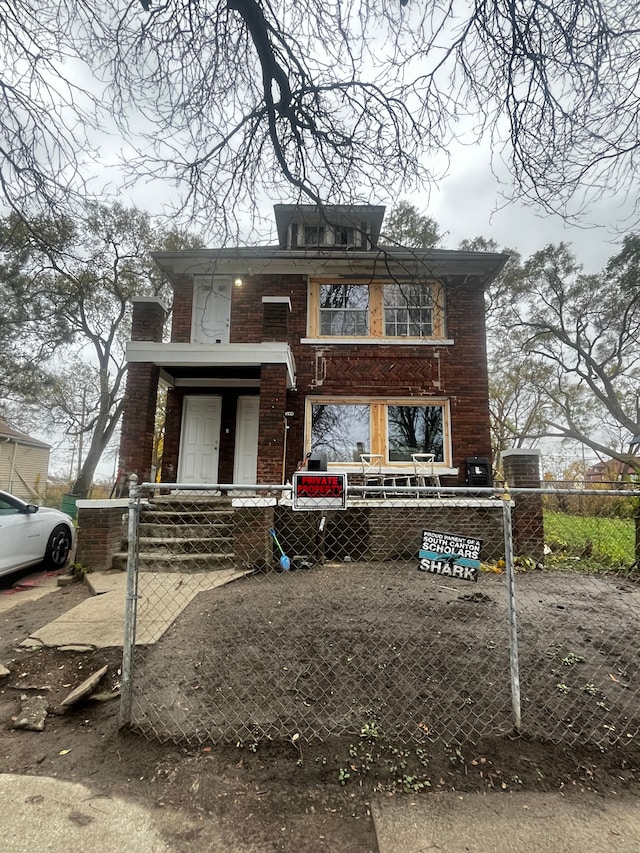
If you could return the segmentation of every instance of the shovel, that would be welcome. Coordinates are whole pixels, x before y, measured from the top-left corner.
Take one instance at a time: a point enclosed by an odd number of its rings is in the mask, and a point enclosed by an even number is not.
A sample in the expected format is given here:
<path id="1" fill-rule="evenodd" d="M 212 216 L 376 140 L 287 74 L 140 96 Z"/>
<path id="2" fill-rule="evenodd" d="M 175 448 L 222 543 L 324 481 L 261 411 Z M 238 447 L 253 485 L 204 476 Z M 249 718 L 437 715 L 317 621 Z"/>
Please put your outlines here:
<path id="1" fill-rule="evenodd" d="M 275 529 L 271 528 L 270 527 L 269 532 L 277 546 L 281 554 L 280 559 L 280 565 L 283 571 L 289 571 L 291 565 L 289 557 L 285 554 L 276 536 Z"/>

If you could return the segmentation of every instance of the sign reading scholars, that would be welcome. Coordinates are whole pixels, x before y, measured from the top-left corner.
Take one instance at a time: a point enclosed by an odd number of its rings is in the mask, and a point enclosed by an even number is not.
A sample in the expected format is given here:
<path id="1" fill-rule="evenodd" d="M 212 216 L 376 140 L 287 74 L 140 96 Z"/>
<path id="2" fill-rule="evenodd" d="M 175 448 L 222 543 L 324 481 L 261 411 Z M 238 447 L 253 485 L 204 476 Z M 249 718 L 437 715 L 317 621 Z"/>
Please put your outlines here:
<path id="1" fill-rule="evenodd" d="M 473 538 L 425 530 L 422 536 L 422 546 L 419 552 L 420 562 L 418 566 L 419 570 L 443 576 L 476 582 L 480 568 L 480 553 L 482 545 L 482 540 Z"/>
<path id="2" fill-rule="evenodd" d="M 293 478 L 293 510 L 338 510 L 346 508 L 346 474 L 330 474 L 326 472 L 311 473 L 307 472 L 295 472 Z"/>

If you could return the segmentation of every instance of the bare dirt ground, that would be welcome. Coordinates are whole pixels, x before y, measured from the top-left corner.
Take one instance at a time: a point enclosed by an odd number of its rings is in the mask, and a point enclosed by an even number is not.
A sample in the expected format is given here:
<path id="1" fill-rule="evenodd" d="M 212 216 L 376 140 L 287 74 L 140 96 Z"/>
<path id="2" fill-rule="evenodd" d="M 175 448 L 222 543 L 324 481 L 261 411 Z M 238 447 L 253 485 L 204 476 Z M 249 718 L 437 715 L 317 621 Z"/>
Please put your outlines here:
<path id="1" fill-rule="evenodd" d="M 127 797 L 159 809 L 176 808 L 192 819 L 192 831 L 167 838 L 179 851 L 203 850 L 208 820 L 221 824 L 229 845 L 264 851 L 376 851 L 368 808 L 372 795 L 399 796 L 402 790 L 424 797 L 435 791 L 592 790 L 606 796 L 640 792 L 640 738 L 635 727 L 638 649 L 634 634 L 636 587 L 628 582 L 530 573 L 519 577 L 523 715 L 534 721 L 525 737 L 511 729 L 508 684 L 492 680 L 507 659 L 503 576 L 485 576 L 476 584 L 458 585 L 417 572 L 403 573 L 402 595 L 396 572 L 376 573 L 373 566 L 323 567 L 276 577 L 255 576 L 197 597 L 160 642 L 137 658 L 143 694 L 140 715 L 149 699 L 155 731 L 167 737 L 166 709 L 187 740 L 180 746 L 119 728 L 119 702 L 90 700 L 63 713 L 59 703 L 84 677 L 106 663 L 110 667 L 99 691 L 115 695 L 120 678 L 121 651 L 83 653 L 20 649 L 18 644 L 30 633 L 80 602 L 89 593 L 78 584 L 29 603 L 19 604 L 0 615 L 0 660 L 12 673 L 0 682 L 0 771 L 53 776 L 90 785 L 97 792 Z M 22 696 L 37 692 L 48 697 L 49 715 L 42 733 L 12 729 Z M 207 727 L 227 734 L 213 738 L 194 722 L 193 708 L 210 707 L 214 695 L 218 710 L 207 718 Z M 582 730 L 611 736 L 606 745 L 581 745 Z M 238 738 L 229 736 L 250 703 L 254 717 Z M 279 724 L 268 710 L 272 695 L 283 697 Z M 575 743 L 560 741 L 574 731 Z M 388 708 L 392 696 L 397 695 L 397 708 Z"/>

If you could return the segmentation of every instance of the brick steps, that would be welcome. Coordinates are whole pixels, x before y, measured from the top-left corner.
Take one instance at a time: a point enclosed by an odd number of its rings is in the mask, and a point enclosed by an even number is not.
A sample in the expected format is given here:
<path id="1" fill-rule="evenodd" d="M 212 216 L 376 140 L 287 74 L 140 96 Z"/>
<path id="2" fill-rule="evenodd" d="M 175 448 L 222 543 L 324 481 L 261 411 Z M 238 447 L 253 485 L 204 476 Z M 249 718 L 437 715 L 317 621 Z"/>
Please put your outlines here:
<path id="1" fill-rule="evenodd" d="M 221 497 L 158 496 L 143 504 L 140 512 L 139 565 L 141 571 L 173 572 L 201 572 L 232 568 L 236 565 L 233 549 L 233 531 L 234 515 L 229 499 Z M 112 566 L 117 569 L 126 569 L 128 555 L 122 552 L 115 555 Z"/>
<path id="2" fill-rule="evenodd" d="M 156 552 L 140 552 L 139 557 L 139 571 L 176 572 L 203 572 L 234 568 L 235 564 L 234 554 L 216 553 L 200 554 L 196 553 L 184 554 L 163 554 Z M 114 556 L 113 568 L 119 570 L 126 571 L 127 563 L 127 554 L 122 552 Z"/>

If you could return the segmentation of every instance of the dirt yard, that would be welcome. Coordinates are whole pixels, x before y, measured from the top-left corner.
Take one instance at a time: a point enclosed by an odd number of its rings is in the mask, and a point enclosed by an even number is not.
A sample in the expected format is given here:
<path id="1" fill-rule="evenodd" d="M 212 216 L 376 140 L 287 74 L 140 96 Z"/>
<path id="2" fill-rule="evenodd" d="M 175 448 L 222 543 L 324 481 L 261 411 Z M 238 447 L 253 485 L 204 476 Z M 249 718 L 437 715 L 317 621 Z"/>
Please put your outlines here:
<path id="1" fill-rule="evenodd" d="M 231 845 L 263 851 L 376 850 L 367 808 L 373 793 L 425 795 L 442 790 L 471 791 L 586 789 L 609 795 L 640 791 L 637 621 L 640 591 L 626 580 L 535 572 L 517 575 L 524 736 L 513 732 L 508 675 L 508 633 L 505 576 L 486 574 L 475 585 L 436 578 L 406 566 L 387 568 L 342 564 L 275 576 L 253 576 L 216 591 L 200 594 L 156 646 L 138 655 L 135 712 L 150 734 L 184 738 L 179 746 L 118 728 L 119 688 L 120 651 L 85 653 L 20 650 L 18 642 L 86 597 L 86 588 L 76 585 L 6 611 L 0 618 L 0 659 L 11 671 L 0 683 L 0 770 L 83 781 L 98 792 L 129 797 L 155 808 L 176 809 L 192 818 L 192 832 L 167 839 L 180 851 L 202 851 L 208 819 L 221 823 Z M 12 729 L 23 695 L 46 694 L 50 713 L 42 733 Z M 99 688 L 102 696 L 62 713 L 60 703 L 71 688 L 106 662 L 110 668 Z"/>

